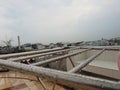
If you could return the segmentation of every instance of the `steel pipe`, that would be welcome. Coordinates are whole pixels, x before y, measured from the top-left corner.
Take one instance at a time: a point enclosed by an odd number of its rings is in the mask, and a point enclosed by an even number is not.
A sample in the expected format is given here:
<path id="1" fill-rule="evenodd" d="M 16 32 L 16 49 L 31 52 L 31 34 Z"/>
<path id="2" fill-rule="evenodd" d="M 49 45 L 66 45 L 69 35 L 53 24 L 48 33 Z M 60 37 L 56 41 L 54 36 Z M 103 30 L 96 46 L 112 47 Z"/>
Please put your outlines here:
<path id="1" fill-rule="evenodd" d="M 31 64 L 32 65 L 42 65 L 48 63 L 57 61 L 68 57 L 76 55 L 80 53 L 86 52 L 87 51 L 91 49 L 86 49 L 88 50 L 79 51 L 72 53 L 61 56 L 53 58 L 43 61 Z"/>
<path id="2" fill-rule="evenodd" d="M 101 50 L 105 48 L 106 50 L 115 51 L 120 51 L 120 46 L 82 46 L 79 48 L 83 49 L 92 48 L 94 50 Z"/>
<path id="3" fill-rule="evenodd" d="M 9 60 L 12 61 L 17 61 L 29 59 L 37 57 L 39 57 L 52 54 L 61 52 L 70 51 L 70 49 L 65 49 L 67 50 L 62 50 L 56 51 L 45 53 L 33 55 L 22 57 L 11 59 Z"/>
<path id="4" fill-rule="evenodd" d="M 85 85 L 86 86 L 90 86 L 90 87 L 94 86 L 104 88 L 108 90 L 110 89 L 119 90 L 120 90 L 120 84 L 119 82 L 107 80 L 98 78 L 91 77 L 83 75 L 80 75 L 72 73 L 65 72 L 56 70 L 49 69 L 35 66 L 29 65 L 24 64 L 10 61 L 0 59 L 0 65 L 3 66 L 13 69 L 17 70 L 18 71 L 26 72 L 27 73 L 31 73 L 38 76 L 42 75 L 47 77 L 48 78 L 53 80 L 57 79 L 57 83 L 63 84 L 70 87 L 78 88 L 80 85 L 80 87 Z M 58 78 L 53 78 L 56 77 Z"/>
<path id="5" fill-rule="evenodd" d="M 17 57 L 30 55 L 44 53 L 51 52 L 61 50 L 68 50 L 63 47 L 62 48 L 48 49 L 35 51 L 24 52 L 20 53 L 8 54 L 4 55 L 0 55 L 0 59 L 4 59 Z M 80 49 L 80 47 L 72 47 L 69 49 L 73 50 Z"/>
<path id="6" fill-rule="evenodd" d="M 103 49 L 103 50 L 94 55 L 87 59 L 82 63 L 81 63 L 69 71 L 67 72 L 71 73 L 74 73 L 81 70 L 91 62 L 105 51 L 105 49 Z"/>
<path id="7" fill-rule="evenodd" d="M 63 50 L 65 48 L 59 48 L 55 49 L 48 49 L 44 50 L 32 51 L 19 53 L 9 54 L 4 55 L 0 55 L 0 59 L 15 58 L 13 57 L 16 57 L 23 56 L 35 54 L 43 53 L 55 51 L 59 50 Z"/>

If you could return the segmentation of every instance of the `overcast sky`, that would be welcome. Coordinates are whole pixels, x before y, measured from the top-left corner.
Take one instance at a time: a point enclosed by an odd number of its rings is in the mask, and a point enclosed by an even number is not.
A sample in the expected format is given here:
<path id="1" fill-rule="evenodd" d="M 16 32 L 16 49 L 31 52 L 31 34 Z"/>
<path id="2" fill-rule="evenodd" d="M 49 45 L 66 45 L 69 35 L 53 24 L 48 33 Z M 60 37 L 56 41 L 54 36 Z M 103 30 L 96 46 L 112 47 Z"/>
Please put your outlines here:
<path id="1" fill-rule="evenodd" d="M 17 43 L 17 36 L 19 35 L 21 38 L 21 42 L 24 43 L 32 43 L 39 42 L 44 44 L 52 42 L 73 42 L 80 41 L 95 40 L 103 38 L 107 38 L 107 39 L 120 36 L 120 0 L 0 0 L 0 41 L 2 44 L 2 40 L 12 39 L 14 44 Z"/>

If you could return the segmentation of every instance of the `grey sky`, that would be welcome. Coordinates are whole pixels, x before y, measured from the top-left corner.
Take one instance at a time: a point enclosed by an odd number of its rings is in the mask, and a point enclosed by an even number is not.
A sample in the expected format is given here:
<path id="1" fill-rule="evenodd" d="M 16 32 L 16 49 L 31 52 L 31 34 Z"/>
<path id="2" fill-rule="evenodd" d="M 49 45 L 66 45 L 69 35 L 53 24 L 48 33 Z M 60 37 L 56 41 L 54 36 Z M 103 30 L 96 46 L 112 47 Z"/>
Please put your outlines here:
<path id="1" fill-rule="evenodd" d="M 38 42 L 42 43 L 59 42 L 70 42 L 81 41 L 86 40 L 84 41 L 91 40 L 95 40 L 103 38 L 107 38 L 118 37 L 120 36 L 120 0 L 0 0 L 0 41 L 11 38 L 13 39 L 13 43 L 17 43 L 17 36 L 20 35 L 22 43 L 26 43 L 31 42 L 31 43 Z"/>

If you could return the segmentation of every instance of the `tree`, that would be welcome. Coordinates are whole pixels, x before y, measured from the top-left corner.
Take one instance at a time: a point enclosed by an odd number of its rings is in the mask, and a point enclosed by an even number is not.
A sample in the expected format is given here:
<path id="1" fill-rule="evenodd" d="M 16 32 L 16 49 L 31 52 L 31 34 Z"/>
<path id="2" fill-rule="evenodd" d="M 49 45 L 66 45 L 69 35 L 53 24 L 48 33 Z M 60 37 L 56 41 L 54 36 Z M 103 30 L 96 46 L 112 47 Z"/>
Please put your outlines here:
<path id="1" fill-rule="evenodd" d="M 2 42 L 8 47 L 11 47 L 12 45 L 11 46 L 12 39 L 10 39 L 8 40 Z"/>
<path id="2" fill-rule="evenodd" d="M 59 42 L 55 44 L 59 47 L 62 47 L 64 45 L 60 42 Z"/>

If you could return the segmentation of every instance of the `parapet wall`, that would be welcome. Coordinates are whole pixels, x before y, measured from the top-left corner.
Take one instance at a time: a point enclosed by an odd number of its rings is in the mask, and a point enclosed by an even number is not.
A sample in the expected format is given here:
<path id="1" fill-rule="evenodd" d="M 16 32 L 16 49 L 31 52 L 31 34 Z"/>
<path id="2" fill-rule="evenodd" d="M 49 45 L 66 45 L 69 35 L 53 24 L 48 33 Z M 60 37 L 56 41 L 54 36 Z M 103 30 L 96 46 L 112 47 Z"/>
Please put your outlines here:
<path id="1" fill-rule="evenodd" d="M 107 50 L 105 51 L 93 61 L 87 66 L 83 69 L 83 70 L 91 72 L 98 74 L 99 74 L 111 77 L 118 79 L 120 79 L 120 74 L 118 70 L 117 61 L 117 55 L 119 51 Z M 75 56 L 72 57 L 72 59 L 75 65 L 77 65 L 83 62 L 87 59 L 93 55 L 94 55 L 101 50 L 90 50 L 81 54 L 79 54 Z M 73 67 L 70 61 L 68 59 L 67 62 L 67 69 L 68 71 L 73 68 Z M 80 49 L 83 50 L 85 49 Z"/>

